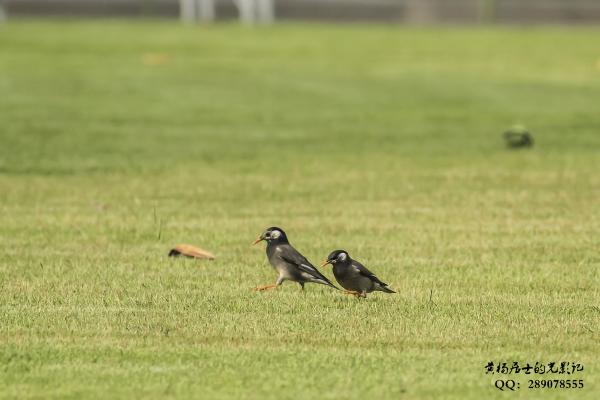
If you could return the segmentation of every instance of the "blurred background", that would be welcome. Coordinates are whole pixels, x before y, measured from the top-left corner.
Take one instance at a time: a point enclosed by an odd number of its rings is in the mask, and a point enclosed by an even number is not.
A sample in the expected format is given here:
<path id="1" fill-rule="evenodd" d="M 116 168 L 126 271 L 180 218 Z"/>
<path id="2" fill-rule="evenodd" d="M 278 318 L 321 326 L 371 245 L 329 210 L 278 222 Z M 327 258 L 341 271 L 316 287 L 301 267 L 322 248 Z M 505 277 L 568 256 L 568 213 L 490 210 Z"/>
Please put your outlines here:
<path id="1" fill-rule="evenodd" d="M 5 14 L 19 16 L 43 16 L 47 15 L 96 17 L 103 16 L 157 17 L 193 19 L 195 17 L 206 20 L 242 18 L 245 22 L 257 21 L 269 22 L 274 19 L 297 20 L 374 21 L 420 23 L 469 23 L 488 22 L 511 23 L 589 23 L 600 21 L 600 1 L 594 0 L 0 0 L 0 4 L 4 3 Z"/>

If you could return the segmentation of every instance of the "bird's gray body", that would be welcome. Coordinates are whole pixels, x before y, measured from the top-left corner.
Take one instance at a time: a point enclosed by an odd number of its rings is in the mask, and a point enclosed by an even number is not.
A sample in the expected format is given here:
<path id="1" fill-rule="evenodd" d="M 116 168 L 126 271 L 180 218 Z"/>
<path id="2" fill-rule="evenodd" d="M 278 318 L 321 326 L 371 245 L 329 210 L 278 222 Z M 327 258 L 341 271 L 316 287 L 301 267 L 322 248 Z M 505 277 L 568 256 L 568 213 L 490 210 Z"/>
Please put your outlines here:
<path id="1" fill-rule="evenodd" d="M 283 243 L 269 242 L 266 248 L 266 251 L 269 262 L 278 274 L 277 286 L 287 280 L 299 283 L 303 287 L 306 282 L 323 284 L 338 289 L 310 263 L 310 262 L 288 243 Z"/>
<path id="2" fill-rule="evenodd" d="M 338 262 L 333 265 L 333 272 L 336 279 L 341 286 L 346 290 L 358 292 L 366 296 L 366 293 L 370 293 L 374 291 L 380 291 L 388 293 L 395 293 L 388 285 L 380 280 L 364 266 L 358 262 L 349 258 L 344 262 Z"/>

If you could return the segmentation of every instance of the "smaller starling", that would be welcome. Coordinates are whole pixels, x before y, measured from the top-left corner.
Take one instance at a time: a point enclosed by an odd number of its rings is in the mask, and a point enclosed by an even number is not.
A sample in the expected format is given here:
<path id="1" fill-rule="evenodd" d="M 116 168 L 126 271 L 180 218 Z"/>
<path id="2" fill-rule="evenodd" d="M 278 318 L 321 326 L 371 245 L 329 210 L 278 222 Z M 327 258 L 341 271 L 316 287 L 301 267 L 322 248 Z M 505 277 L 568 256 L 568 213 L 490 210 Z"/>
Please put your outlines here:
<path id="1" fill-rule="evenodd" d="M 177 257 L 181 255 L 190 258 L 203 259 L 214 260 L 215 256 L 211 253 L 207 251 L 191 245 L 187 244 L 180 244 L 171 249 L 169 253 L 169 257 Z"/>
<path id="2" fill-rule="evenodd" d="M 324 262 L 322 267 L 329 264 L 333 265 L 333 272 L 335 277 L 338 282 L 346 291 L 345 293 L 365 298 L 367 294 L 376 291 L 381 291 L 387 293 L 396 293 L 387 284 L 383 282 L 358 261 L 352 259 L 345 250 L 334 250 L 327 258 Z"/>

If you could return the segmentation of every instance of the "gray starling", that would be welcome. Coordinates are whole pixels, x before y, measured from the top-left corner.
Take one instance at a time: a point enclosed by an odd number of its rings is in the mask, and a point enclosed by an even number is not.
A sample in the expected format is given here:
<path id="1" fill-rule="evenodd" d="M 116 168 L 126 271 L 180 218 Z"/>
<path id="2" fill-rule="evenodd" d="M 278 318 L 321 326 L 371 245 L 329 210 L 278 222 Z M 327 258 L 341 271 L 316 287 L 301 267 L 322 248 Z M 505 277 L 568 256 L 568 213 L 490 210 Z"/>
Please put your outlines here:
<path id="1" fill-rule="evenodd" d="M 335 289 L 339 289 L 334 285 L 323 275 L 301 254 L 291 246 L 284 231 L 277 227 L 272 227 L 265 230 L 253 244 L 263 241 L 267 242 L 266 252 L 269 262 L 278 274 L 278 277 L 275 284 L 260 286 L 254 289 L 260 291 L 271 289 L 277 287 L 287 280 L 299 283 L 303 291 L 306 282 L 317 283 L 329 286 Z"/>
<path id="2" fill-rule="evenodd" d="M 396 293 L 385 283 L 380 280 L 364 266 L 355 260 L 353 260 L 345 250 L 334 250 L 324 262 L 322 267 L 328 264 L 332 264 L 334 275 L 339 284 L 345 289 L 347 294 L 351 294 L 357 297 L 366 297 L 367 293 L 375 291 L 381 291 L 387 293 Z"/>

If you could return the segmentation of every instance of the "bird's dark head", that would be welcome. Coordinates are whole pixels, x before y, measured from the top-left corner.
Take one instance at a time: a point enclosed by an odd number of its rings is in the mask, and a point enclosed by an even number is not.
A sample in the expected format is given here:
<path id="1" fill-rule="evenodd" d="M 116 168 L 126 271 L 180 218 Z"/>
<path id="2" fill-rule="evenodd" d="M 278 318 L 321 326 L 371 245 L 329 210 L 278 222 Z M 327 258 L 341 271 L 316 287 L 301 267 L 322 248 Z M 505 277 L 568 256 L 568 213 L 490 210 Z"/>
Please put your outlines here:
<path id="1" fill-rule="evenodd" d="M 266 241 L 269 243 L 289 243 L 285 232 L 281 228 L 275 227 L 270 227 L 265 230 L 254 242 L 253 244 L 256 244 L 262 241 Z"/>
<path id="2" fill-rule="evenodd" d="M 321 266 L 322 267 L 329 264 L 345 264 L 351 261 L 351 259 L 347 251 L 343 250 L 336 250 L 332 252 L 331 252 L 327 258 L 323 263 Z"/>

